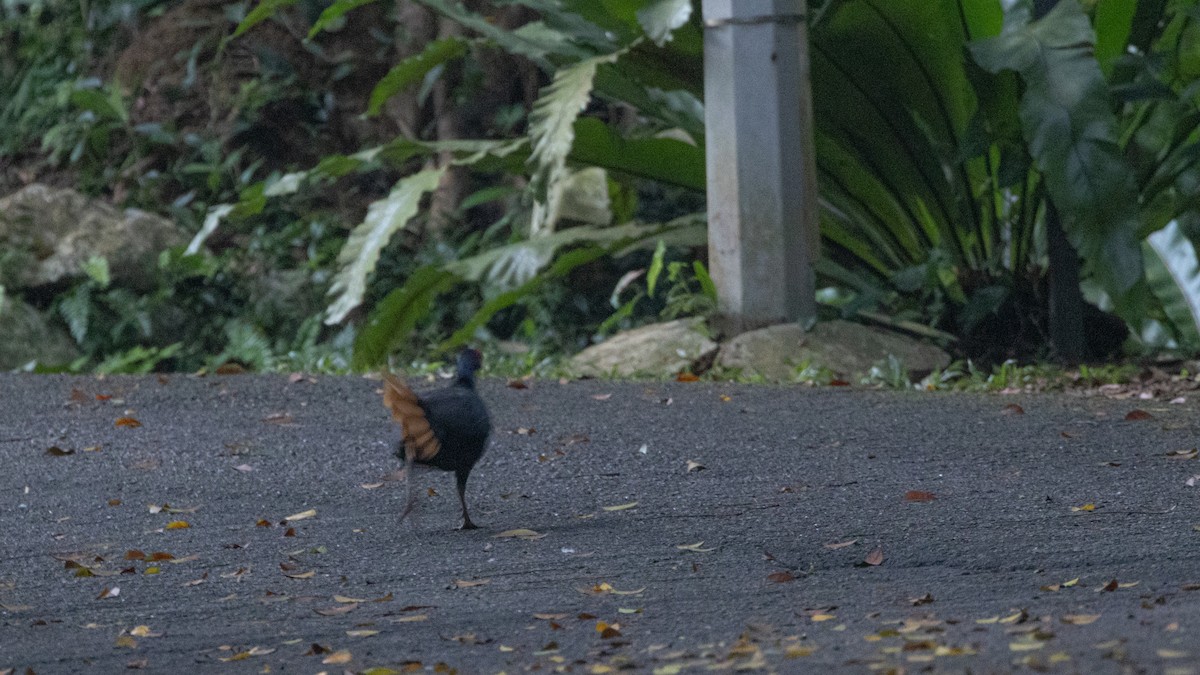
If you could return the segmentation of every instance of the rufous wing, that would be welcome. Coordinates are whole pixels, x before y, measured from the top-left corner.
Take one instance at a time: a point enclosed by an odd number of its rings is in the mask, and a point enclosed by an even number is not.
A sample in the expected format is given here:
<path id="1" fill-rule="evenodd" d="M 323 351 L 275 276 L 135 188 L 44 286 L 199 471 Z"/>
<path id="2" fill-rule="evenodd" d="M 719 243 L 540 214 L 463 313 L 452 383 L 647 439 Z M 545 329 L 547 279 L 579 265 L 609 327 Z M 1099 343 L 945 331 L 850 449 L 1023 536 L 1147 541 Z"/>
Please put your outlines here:
<path id="1" fill-rule="evenodd" d="M 415 394 L 401 379 L 391 374 L 384 374 L 384 406 L 391 411 L 393 419 L 401 425 L 406 456 L 419 461 L 429 461 L 440 451 L 440 441 L 435 435 Z"/>

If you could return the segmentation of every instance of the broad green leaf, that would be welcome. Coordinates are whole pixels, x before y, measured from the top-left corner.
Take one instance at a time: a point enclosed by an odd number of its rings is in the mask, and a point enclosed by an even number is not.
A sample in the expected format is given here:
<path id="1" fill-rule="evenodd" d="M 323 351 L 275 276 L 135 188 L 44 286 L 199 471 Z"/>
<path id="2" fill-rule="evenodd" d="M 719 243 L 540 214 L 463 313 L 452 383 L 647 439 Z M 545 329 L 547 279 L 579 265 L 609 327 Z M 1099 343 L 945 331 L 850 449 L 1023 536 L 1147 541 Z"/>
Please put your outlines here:
<path id="1" fill-rule="evenodd" d="M 462 56 L 466 54 L 469 42 L 461 38 L 452 37 L 430 42 L 421 52 L 402 61 L 391 69 L 379 82 L 371 92 L 366 113 L 369 117 L 378 114 L 388 99 L 415 83 L 419 82 L 435 67 Z"/>
<path id="2" fill-rule="evenodd" d="M 1173 221 L 1147 238 L 1145 246 L 1148 278 L 1154 295 L 1160 300 L 1168 318 L 1173 325 L 1181 347 L 1191 349 L 1200 348 L 1200 260 L 1194 243 L 1188 239 L 1177 221 Z"/>
<path id="3" fill-rule="evenodd" d="M 371 204 L 365 220 L 353 230 L 338 257 L 339 270 L 328 293 L 337 297 L 328 309 L 325 324 L 332 325 L 341 322 L 362 300 L 368 276 L 373 272 L 380 253 L 395 232 L 406 226 L 417 211 L 422 197 L 437 188 L 445 169 L 430 169 L 400 180 L 387 197 Z"/>
<path id="4" fill-rule="evenodd" d="M 559 218 L 591 225 L 605 226 L 611 224 L 613 219 L 612 205 L 609 193 L 609 183 L 607 174 L 603 168 L 589 167 L 581 170 L 570 172 L 564 182 L 559 210 Z"/>
<path id="5" fill-rule="evenodd" d="M 377 0 L 337 0 L 332 4 L 324 9 L 309 31 L 307 38 L 311 40 L 314 37 L 328 26 L 338 20 L 348 12 L 354 9 L 376 1 Z"/>
<path id="6" fill-rule="evenodd" d="M 1094 22 L 1096 35 L 1095 56 L 1106 75 L 1111 74 L 1115 59 L 1125 53 L 1132 28 L 1132 24 L 1137 8 L 1137 0 L 1098 0 L 1095 9 Z"/>
<path id="7" fill-rule="evenodd" d="M 637 11 L 637 17 L 644 30 L 654 43 L 661 46 L 672 38 L 672 32 L 686 24 L 690 18 L 693 8 L 691 0 L 653 0 L 650 4 Z"/>
<path id="8" fill-rule="evenodd" d="M 435 265 L 427 265 L 416 270 L 401 287 L 390 292 L 373 310 L 368 321 L 359 334 L 354 345 L 352 364 L 357 371 L 376 367 L 385 362 L 389 353 L 407 340 L 418 322 L 429 314 L 436 298 L 461 279 L 453 272 Z"/>
<path id="9" fill-rule="evenodd" d="M 609 170 L 689 188 L 698 191 L 705 191 L 705 148 L 673 138 L 624 139 L 598 118 L 585 117 L 577 120 L 574 126 L 574 140 L 569 156 L 572 161 L 602 167 Z"/>
<path id="10" fill-rule="evenodd" d="M 1041 20 L 1028 22 L 1028 7 L 1019 5 L 1009 11 L 1004 32 L 998 37 L 971 44 L 971 51 L 977 63 L 992 73 L 1010 69 L 1019 73 L 1026 86 L 1020 102 L 1020 114 L 1029 149 L 1063 218 L 1068 237 L 1087 263 L 1087 267 L 1114 300 L 1119 314 L 1131 321 L 1136 321 L 1145 292 L 1141 247 L 1137 237 L 1137 192 L 1131 168 L 1119 149 L 1116 120 L 1113 114 L 1107 84 L 1091 49 L 1096 37 L 1077 0 L 1062 0 Z"/>

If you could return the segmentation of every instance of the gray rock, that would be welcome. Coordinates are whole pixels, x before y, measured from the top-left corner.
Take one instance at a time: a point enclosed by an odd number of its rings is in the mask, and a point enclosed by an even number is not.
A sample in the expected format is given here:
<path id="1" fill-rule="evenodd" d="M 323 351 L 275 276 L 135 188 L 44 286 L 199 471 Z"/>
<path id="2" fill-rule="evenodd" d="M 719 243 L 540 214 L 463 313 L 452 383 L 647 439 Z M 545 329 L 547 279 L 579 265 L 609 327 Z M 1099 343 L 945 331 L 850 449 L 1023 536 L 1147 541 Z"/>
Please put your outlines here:
<path id="1" fill-rule="evenodd" d="M 81 355 L 65 329 L 52 326 L 37 309 L 18 299 L 6 294 L 0 304 L 0 372 L 22 367 L 34 359 L 43 364 L 56 365 L 67 363 L 76 359 Z"/>
<path id="2" fill-rule="evenodd" d="M 567 369 L 576 376 L 605 376 L 628 377 L 637 375 L 660 377 L 672 377 L 680 372 L 712 358 L 718 348 L 718 344 L 709 338 L 703 318 L 697 317 L 650 325 L 615 335 L 604 342 L 587 348 L 572 358 Z"/>
<path id="3" fill-rule="evenodd" d="M 717 358 L 717 364 L 722 367 L 741 370 L 747 374 L 761 376 L 770 381 L 789 381 L 795 377 L 797 368 L 807 365 L 827 369 L 843 377 L 860 377 L 869 373 L 873 365 L 894 355 L 909 373 L 925 373 L 949 366 L 951 357 L 939 348 L 906 336 L 876 327 L 838 320 L 816 324 L 807 334 L 799 324 L 782 324 L 738 335 L 723 346 Z"/>
<path id="4" fill-rule="evenodd" d="M 153 285 L 157 256 L 162 250 L 186 242 L 186 234 L 172 222 L 153 214 L 135 209 L 119 210 L 105 201 L 90 198 L 70 189 L 56 189 L 40 184 L 32 184 L 0 200 L 0 251 L 4 251 L 0 264 L 0 284 L 17 289 L 30 288 L 68 281 L 82 277 L 84 263 L 93 256 L 106 257 L 113 282 L 138 288 L 147 288 Z"/>

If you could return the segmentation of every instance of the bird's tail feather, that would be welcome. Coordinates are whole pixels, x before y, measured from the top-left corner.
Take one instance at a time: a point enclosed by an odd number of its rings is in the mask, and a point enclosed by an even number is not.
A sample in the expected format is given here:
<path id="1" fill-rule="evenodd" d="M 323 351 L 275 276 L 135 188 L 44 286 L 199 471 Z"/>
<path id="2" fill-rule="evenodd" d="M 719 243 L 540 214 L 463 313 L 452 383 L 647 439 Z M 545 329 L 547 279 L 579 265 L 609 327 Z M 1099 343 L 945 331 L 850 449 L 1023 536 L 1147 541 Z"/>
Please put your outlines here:
<path id="1" fill-rule="evenodd" d="M 384 381 L 384 404 L 391 412 L 393 419 L 401 425 L 406 460 L 429 461 L 440 451 L 440 443 L 430 425 L 415 393 L 399 378 L 394 375 L 385 373 L 383 377 Z"/>

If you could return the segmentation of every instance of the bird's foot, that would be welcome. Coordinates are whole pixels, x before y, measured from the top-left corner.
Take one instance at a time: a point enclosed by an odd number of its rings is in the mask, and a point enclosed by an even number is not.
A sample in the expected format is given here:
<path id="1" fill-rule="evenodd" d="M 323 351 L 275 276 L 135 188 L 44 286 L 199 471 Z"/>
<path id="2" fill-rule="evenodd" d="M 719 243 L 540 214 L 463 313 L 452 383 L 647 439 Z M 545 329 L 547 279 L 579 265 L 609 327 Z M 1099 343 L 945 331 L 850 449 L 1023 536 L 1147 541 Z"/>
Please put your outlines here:
<path id="1" fill-rule="evenodd" d="M 469 530 L 478 529 L 480 528 L 476 525 L 469 519 L 465 519 L 463 523 L 459 529 L 462 530 Z"/>

